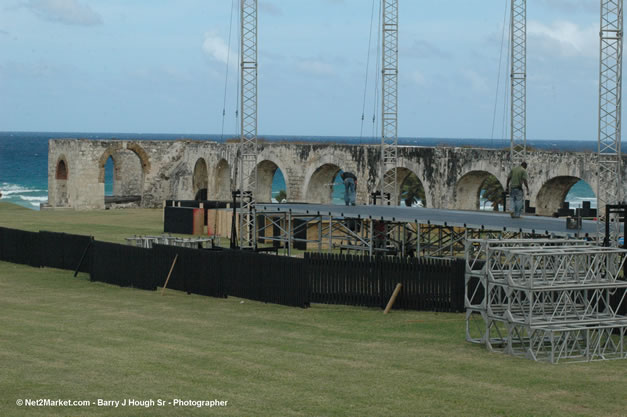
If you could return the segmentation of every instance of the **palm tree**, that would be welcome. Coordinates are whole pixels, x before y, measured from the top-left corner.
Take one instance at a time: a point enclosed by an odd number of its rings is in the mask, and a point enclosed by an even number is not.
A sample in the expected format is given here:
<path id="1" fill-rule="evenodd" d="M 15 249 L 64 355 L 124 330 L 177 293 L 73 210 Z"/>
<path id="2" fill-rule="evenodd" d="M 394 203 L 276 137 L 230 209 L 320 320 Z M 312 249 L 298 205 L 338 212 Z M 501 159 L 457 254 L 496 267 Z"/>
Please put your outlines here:
<path id="1" fill-rule="evenodd" d="M 287 199 L 287 195 L 285 190 L 280 190 L 278 193 L 276 198 L 277 202 L 281 203 L 282 201 Z"/>
<path id="2" fill-rule="evenodd" d="M 483 198 L 491 203 L 494 211 L 498 211 L 499 205 L 504 205 L 504 200 L 503 196 L 504 190 L 502 186 L 495 176 L 489 176 L 483 183 L 480 188 L 483 192 Z"/>
<path id="3" fill-rule="evenodd" d="M 421 201 L 424 207 L 426 205 L 425 192 L 422 184 L 416 175 L 412 173 L 406 178 L 401 187 L 401 194 L 400 198 L 405 201 L 406 206 L 411 207 L 415 201 Z"/>

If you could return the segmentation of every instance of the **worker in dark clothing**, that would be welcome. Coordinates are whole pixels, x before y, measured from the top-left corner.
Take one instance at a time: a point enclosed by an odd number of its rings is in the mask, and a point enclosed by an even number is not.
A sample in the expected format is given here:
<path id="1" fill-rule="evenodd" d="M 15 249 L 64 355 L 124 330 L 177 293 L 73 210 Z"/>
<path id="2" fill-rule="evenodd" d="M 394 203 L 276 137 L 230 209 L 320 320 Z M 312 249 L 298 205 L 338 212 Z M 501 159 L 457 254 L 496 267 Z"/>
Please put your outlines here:
<path id="1" fill-rule="evenodd" d="M 350 205 L 355 206 L 356 198 L 356 191 L 357 177 L 353 173 L 349 172 L 342 172 L 341 177 L 345 186 L 345 195 L 344 197 L 346 206 Z"/>
<path id="2" fill-rule="evenodd" d="M 507 179 L 506 190 L 510 190 L 510 195 L 512 211 L 511 216 L 513 218 L 520 218 L 524 205 L 524 197 L 523 186 L 525 187 L 528 194 L 529 194 L 528 179 L 527 170 L 526 172 L 527 162 L 522 162 L 520 166 L 517 166 L 512 169 Z"/>

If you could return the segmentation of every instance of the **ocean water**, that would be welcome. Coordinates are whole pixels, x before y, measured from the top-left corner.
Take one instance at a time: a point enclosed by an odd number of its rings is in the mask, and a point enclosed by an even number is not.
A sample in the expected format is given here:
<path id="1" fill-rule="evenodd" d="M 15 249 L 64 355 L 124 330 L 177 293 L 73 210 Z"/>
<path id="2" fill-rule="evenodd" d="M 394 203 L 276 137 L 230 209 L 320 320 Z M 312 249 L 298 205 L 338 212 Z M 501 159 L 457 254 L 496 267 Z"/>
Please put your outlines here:
<path id="1" fill-rule="evenodd" d="M 0 185 L 1 199 L 33 209 L 39 209 L 39 204 L 47 201 L 47 178 L 48 140 L 59 138 L 111 139 L 146 140 L 166 140 L 185 139 L 223 141 L 236 135 L 168 134 L 91 133 L 70 132 L 0 132 Z M 456 146 L 470 146 L 500 149 L 508 148 L 509 140 L 426 138 L 399 138 L 399 144 L 431 146 L 443 145 Z M 330 142 L 354 144 L 378 144 L 380 139 L 370 138 L 299 136 L 271 136 L 259 136 L 268 141 Z M 564 141 L 530 140 L 528 145 L 538 149 L 562 151 L 596 151 L 596 141 Z M 585 182 L 581 181 L 572 187 L 565 200 L 571 202 L 571 207 L 580 207 L 583 201 L 591 201 L 594 208 L 596 201 L 595 194 Z M 333 203 L 343 205 L 344 188 L 338 174 L 333 187 Z M 105 194 L 111 195 L 113 187 L 113 168 L 110 160 L 105 167 Z M 277 196 L 280 190 L 285 189 L 285 182 L 282 173 L 278 170 L 273 181 L 272 191 L 273 197 Z M 482 208 L 491 209 L 490 205 L 482 200 Z"/>

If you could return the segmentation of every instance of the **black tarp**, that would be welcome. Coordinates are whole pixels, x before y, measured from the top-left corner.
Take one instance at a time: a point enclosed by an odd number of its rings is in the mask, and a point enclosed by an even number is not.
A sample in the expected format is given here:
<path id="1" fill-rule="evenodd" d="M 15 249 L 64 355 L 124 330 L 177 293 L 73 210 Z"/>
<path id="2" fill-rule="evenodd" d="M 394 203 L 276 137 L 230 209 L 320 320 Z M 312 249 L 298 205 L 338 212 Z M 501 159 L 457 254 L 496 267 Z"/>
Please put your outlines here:
<path id="1" fill-rule="evenodd" d="M 166 206 L 164 210 L 164 233 L 190 234 L 190 235 L 194 233 L 194 208 L 182 207 L 170 207 Z"/>

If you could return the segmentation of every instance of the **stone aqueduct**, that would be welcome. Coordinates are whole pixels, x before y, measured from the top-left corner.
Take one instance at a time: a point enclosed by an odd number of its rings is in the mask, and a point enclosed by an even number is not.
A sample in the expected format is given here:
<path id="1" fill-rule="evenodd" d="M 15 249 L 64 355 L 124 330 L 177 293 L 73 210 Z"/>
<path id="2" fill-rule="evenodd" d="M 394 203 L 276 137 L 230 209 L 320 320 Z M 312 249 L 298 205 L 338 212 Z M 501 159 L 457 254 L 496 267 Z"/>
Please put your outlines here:
<path id="1" fill-rule="evenodd" d="M 231 179 L 238 144 L 183 140 L 171 141 L 138 141 L 61 139 L 49 141 L 49 205 L 53 207 L 68 207 L 77 209 L 104 208 L 105 163 L 110 156 L 114 162 L 114 192 L 115 196 L 140 195 L 142 207 L 160 207 L 165 199 L 194 199 L 200 189 L 206 189 L 209 200 L 231 200 Z M 273 175 L 279 168 L 285 179 L 288 202 L 331 203 L 332 182 L 339 170 L 352 171 L 358 176 L 357 193 L 358 203 L 367 204 L 370 192 L 377 189 L 380 147 L 371 145 L 316 144 L 306 143 L 261 143 L 259 149 L 257 201 L 270 202 Z M 487 176 L 494 175 L 504 187 L 508 171 L 508 151 L 457 147 L 412 147 L 399 147 L 398 184 L 413 172 L 424 185 L 427 207 L 454 209 L 478 209 L 480 188 Z M 529 153 L 530 201 L 540 215 L 550 215 L 560 206 L 571 186 L 582 178 L 596 191 L 596 154 L 587 153 L 535 151 Z"/>

